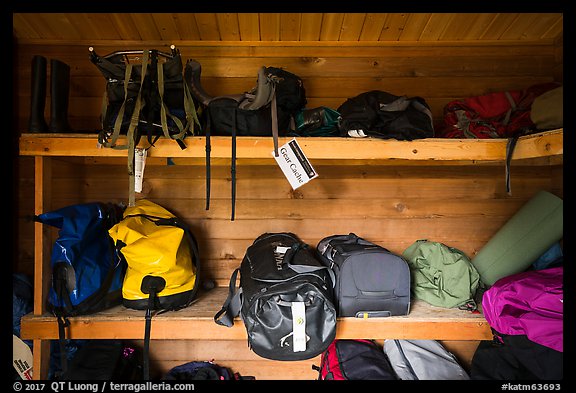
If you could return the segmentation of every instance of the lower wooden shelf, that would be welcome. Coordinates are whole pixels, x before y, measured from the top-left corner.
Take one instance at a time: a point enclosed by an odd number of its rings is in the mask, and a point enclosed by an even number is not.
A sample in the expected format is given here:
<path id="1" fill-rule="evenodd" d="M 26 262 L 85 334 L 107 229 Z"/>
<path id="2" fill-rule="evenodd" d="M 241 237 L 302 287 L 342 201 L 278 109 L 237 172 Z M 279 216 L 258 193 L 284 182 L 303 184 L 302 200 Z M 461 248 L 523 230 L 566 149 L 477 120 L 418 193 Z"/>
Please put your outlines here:
<path id="1" fill-rule="evenodd" d="M 361 319 L 349 317 L 337 319 L 337 338 L 406 339 L 461 340 L 492 340 L 490 327 L 482 314 L 455 309 L 449 309 L 432 306 L 422 301 L 413 300 L 409 315 L 384 318 Z M 220 309 L 229 288 L 216 288 L 211 291 L 201 294 L 193 304 L 185 309 L 157 314 L 152 318 L 151 339 L 212 340 L 247 340 L 246 330 L 241 320 L 237 319 L 233 327 L 229 328 L 215 324 L 213 316 Z M 144 335 L 144 311 L 133 310 L 118 306 L 93 315 L 70 318 L 70 325 L 67 338 L 74 339 L 142 339 Z M 21 334 L 23 339 L 34 339 L 45 340 L 58 338 L 58 327 L 55 317 L 49 314 L 39 315 L 30 314 L 23 317 L 21 323 Z"/>

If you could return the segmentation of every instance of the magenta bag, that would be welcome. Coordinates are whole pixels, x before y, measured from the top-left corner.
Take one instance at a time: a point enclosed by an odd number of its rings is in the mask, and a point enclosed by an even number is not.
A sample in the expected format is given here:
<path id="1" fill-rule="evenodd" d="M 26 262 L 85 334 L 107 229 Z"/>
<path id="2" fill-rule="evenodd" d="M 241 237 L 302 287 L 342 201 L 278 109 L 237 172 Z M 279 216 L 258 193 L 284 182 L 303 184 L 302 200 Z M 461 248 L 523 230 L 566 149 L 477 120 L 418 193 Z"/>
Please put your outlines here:
<path id="1" fill-rule="evenodd" d="M 484 316 L 492 328 L 499 333 L 509 335 L 525 335 L 532 341 L 563 353 L 563 266 L 543 270 L 529 271 L 508 276 L 500 279 L 484 293 L 482 304 Z"/>

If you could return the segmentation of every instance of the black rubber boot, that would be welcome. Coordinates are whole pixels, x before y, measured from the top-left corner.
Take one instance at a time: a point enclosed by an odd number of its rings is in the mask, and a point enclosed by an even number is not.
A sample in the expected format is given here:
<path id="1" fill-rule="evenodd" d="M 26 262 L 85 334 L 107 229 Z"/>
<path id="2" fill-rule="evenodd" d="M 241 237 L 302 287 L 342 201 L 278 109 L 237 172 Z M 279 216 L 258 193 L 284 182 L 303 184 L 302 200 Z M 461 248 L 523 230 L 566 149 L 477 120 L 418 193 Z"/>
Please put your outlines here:
<path id="1" fill-rule="evenodd" d="M 57 133 L 62 133 L 71 132 L 72 130 L 68 122 L 68 112 L 70 81 L 70 67 L 65 63 L 55 59 L 51 59 L 50 65 L 51 67 L 51 109 L 50 107 L 51 116 L 49 128 L 50 132 Z"/>
<path id="2" fill-rule="evenodd" d="M 33 57 L 31 65 L 31 98 L 30 115 L 28 127 L 28 131 L 32 133 L 43 133 L 48 132 L 48 126 L 45 119 L 44 114 L 46 98 L 47 70 L 47 60 L 45 57 L 37 55 Z"/>

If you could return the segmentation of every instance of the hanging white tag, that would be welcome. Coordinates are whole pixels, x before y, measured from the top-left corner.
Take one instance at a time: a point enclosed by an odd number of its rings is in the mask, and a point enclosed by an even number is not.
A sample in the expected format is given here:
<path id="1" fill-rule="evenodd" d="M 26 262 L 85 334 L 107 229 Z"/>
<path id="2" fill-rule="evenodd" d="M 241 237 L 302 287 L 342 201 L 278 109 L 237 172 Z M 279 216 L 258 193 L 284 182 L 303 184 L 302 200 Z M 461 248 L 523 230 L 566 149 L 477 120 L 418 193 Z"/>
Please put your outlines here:
<path id="1" fill-rule="evenodd" d="M 144 171 L 146 158 L 147 154 L 147 150 L 142 148 L 136 148 L 135 151 L 135 192 L 141 193 L 142 191 L 143 175 Z"/>
<path id="2" fill-rule="evenodd" d="M 306 331 L 305 333 L 306 321 L 305 306 L 304 302 L 292 302 L 291 307 L 293 323 L 293 352 L 300 352 L 306 350 Z"/>
<path id="3" fill-rule="evenodd" d="M 13 334 L 13 365 L 15 369 L 23 380 L 32 380 L 32 375 L 33 355 L 31 350 L 26 343 L 23 342 L 20 338 Z"/>
<path id="4" fill-rule="evenodd" d="M 294 190 L 310 181 L 318 176 L 310 162 L 304 154 L 295 138 L 282 146 L 278 149 L 279 155 L 277 158 L 272 151 L 272 154 L 287 179 Z"/>

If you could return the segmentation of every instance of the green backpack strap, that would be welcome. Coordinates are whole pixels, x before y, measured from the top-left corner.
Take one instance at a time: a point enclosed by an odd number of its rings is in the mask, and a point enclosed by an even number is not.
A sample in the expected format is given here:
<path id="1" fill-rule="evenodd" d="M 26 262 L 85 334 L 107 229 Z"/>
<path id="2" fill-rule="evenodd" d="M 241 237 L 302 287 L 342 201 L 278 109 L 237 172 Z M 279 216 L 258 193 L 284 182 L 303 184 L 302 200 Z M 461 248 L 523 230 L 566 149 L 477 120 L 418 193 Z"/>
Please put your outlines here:
<path id="1" fill-rule="evenodd" d="M 128 164 L 129 186 L 129 202 L 128 204 L 130 207 L 135 206 L 135 164 L 136 132 L 139 120 L 141 110 L 143 106 L 142 101 L 142 89 L 147 69 L 149 57 L 149 51 L 145 50 L 142 57 L 142 71 L 139 91 L 135 103 L 134 111 L 133 111 L 129 127 L 127 133 Z M 121 123 L 121 119 L 119 115 L 116 121 L 114 133 L 116 133 L 116 126 L 120 118 L 120 125 Z M 120 127 L 118 127 L 118 132 L 120 131 Z"/>

